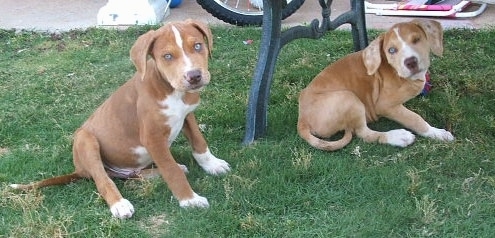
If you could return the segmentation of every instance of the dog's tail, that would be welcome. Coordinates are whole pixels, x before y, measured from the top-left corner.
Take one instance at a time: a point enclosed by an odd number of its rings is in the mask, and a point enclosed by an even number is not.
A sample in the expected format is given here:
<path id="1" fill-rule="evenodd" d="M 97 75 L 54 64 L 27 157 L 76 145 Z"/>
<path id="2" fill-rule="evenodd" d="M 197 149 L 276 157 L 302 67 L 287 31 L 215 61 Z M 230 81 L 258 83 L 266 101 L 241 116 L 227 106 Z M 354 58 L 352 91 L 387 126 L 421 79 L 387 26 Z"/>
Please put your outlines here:
<path id="1" fill-rule="evenodd" d="M 348 144 L 351 141 L 352 137 L 352 131 L 348 129 L 345 130 L 344 136 L 340 139 L 336 141 L 328 141 L 321 139 L 317 137 L 312 134 L 308 125 L 302 120 L 298 121 L 298 125 L 297 129 L 300 136 L 304 139 L 312 146 L 318 149 L 324 150 L 327 151 L 333 151 L 338 150 L 342 148 Z"/>
<path id="2" fill-rule="evenodd" d="M 23 190 L 27 190 L 39 188 L 49 186 L 56 185 L 60 185 L 67 184 L 80 179 L 82 178 L 81 176 L 74 172 L 74 173 L 69 174 L 51 178 L 28 184 L 11 184 L 10 187 L 16 189 Z"/>

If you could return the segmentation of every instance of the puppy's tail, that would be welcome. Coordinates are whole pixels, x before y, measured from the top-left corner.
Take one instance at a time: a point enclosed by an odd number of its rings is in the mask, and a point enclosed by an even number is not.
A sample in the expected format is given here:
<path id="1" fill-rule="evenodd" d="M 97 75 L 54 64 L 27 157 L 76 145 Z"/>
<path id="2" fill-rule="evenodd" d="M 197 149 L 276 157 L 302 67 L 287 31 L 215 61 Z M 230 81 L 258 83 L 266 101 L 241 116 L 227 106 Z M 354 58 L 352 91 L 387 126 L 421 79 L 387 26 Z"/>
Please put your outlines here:
<path id="1" fill-rule="evenodd" d="M 340 139 L 336 141 L 328 141 L 321 139 L 317 137 L 312 134 L 309 127 L 304 121 L 300 120 L 298 123 L 298 127 L 297 127 L 299 135 L 304 139 L 312 146 L 318 149 L 324 150 L 327 151 L 333 151 L 338 150 L 342 148 L 348 144 L 351 141 L 352 137 L 352 131 L 348 129 L 345 130 L 344 136 Z"/>
<path id="2" fill-rule="evenodd" d="M 48 186 L 57 185 L 67 184 L 80 179 L 82 178 L 81 176 L 74 172 L 74 173 L 69 174 L 51 178 L 28 184 L 14 184 L 8 185 L 12 188 L 20 190 L 27 190 L 44 187 Z"/>

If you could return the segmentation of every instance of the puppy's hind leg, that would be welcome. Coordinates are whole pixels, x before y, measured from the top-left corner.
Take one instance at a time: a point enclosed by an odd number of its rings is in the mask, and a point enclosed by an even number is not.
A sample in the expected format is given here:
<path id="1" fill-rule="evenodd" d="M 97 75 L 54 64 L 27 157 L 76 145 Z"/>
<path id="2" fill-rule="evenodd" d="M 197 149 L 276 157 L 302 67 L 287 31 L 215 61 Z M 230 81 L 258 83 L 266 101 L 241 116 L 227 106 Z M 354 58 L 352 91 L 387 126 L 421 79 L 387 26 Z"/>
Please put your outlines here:
<path id="1" fill-rule="evenodd" d="M 377 142 L 385 144 L 389 144 L 395 146 L 401 147 L 405 147 L 413 143 L 415 139 L 414 134 L 404 129 L 400 129 L 392 130 L 385 132 L 380 132 L 372 130 L 368 128 L 365 115 L 365 111 L 364 105 L 360 104 L 362 105 L 362 109 L 361 117 L 355 121 L 355 132 L 357 136 L 361 138 L 367 142 Z"/>
<path id="2" fill-rule="evenodd" d="M 149 179 L 159 177 L 161 176 L 160 171 L 156 168 L 150 168 L 146 169 L 143 169 L 139 174 L 138 178 L 147 179 Z M 182 171 L 186 174 L 189 172 L 187 166 L 186 166 L 182 164 L 177 164 Z"/>
<path id="3" fill-rule="evenodd" d="M 104 199 L 108 205 L 113 216 L 122 219 L 131 217 L 134 212 L 134 207 L 129 201 L 123 198 L 116 186 L 106 172 L 103 164 L 100 152 L 100 146 L 96 137 L 91 133 L 83 129 L 81 129 L 76 132 L 73 149 L 74 163 L 76 167 L 76 171 L 85 177 L 89 177 L 93 179 L 99 193 Z"/>
<path id="4" fill-rule="evenodd" d="M 372 130 L 367 127 L 366 123 L 364 123 L 363 126 L 356 130 L 357 136 L 361 138 L 367 142 L 377 142 L 385 144 L 389 144 L 395 146 L 401 147 L 405 147 L 413 143 L 415 139 L 414 134 L 404 129 L 400 129 L 392 130 L 385 132 L 380 132 Z"/>
<path id="5" fill-rule="evenodd" d="M 356 110 L 354 105 L 359 103 L 359 99 L 354 96 L 352 92 L 343 90 L 341 91 L 334 91 L 326 93 L 314 93 L 312 90 L 306 89 L 301 92 L 299 99 L 299 116 L 297 126 L 297 130 L 300 137 L 304 139 L 312 146 L 318 149 L 329 151 L 339 150 L 351 142 L 354 125 L 353 118 L 356 118 L 355 114 Z M 327 140 L 324 138 L 329 138 L 340 131 L 344 131 L 343 137 L 337 140 Z M 357 118 L 361 117 L 358 114 Z"/>

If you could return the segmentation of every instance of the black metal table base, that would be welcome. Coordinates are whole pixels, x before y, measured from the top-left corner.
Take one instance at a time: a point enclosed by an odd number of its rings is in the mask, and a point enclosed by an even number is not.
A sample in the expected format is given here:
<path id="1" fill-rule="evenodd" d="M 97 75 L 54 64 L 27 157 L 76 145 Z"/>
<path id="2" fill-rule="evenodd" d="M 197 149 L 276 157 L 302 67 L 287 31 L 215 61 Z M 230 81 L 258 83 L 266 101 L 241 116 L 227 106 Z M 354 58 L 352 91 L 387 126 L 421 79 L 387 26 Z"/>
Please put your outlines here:
<path id="1" fill-rule="evenodd" d="M 319 0 L 322 10 L 322 23 L 315 19 L 307 26 L 296 26 L 281 32 L 281 22 L 282 10 L 286 4 L 286 0 L 263 0 L 264 9 L 261 44 L 260 45 L 258 62 L 254 74 L 250 92 L 246 118 L 246 129 L 243 144 L 250 144 L 256 139 L 265 135 L 267 126 L 267 110 L 272 79 L 278 54 L 283 46 L 293 40 L 303 38 L 317 39 L 323 36 L 327 32 L 335 29 L 342 25 L 347 23 L 351 24 L 352 33 L 355 51 L 361 50 L 366 47 L 368 43 L 365 20 L 364 4 L 364 0 L 351 0 L 351 9 L 331 21 L 330 18 L 332 0 Z"/>

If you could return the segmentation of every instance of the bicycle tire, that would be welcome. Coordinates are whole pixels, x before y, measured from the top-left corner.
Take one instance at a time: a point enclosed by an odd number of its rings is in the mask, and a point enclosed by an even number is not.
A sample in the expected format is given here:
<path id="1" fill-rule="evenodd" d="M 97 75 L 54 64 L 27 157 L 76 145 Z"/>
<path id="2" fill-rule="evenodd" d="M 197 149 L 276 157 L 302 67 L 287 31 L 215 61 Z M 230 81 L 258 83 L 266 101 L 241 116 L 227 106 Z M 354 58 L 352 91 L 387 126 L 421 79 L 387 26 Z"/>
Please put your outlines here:
<path id="1" fill-rule="evenodd" d="M 232 8 L 225 4 L 226 0 L 196 0 L 199 5 L 209 13 L 218 19 L 230 24 L 238 26 L 262 26 L 263 14 L 262 10 L 254 12 L 239 10 Z M 301 7 L 305 0 L 291 0 L 283 10 L 282 13 L 282 20 L 288 17 L 291 15 Z"/>

